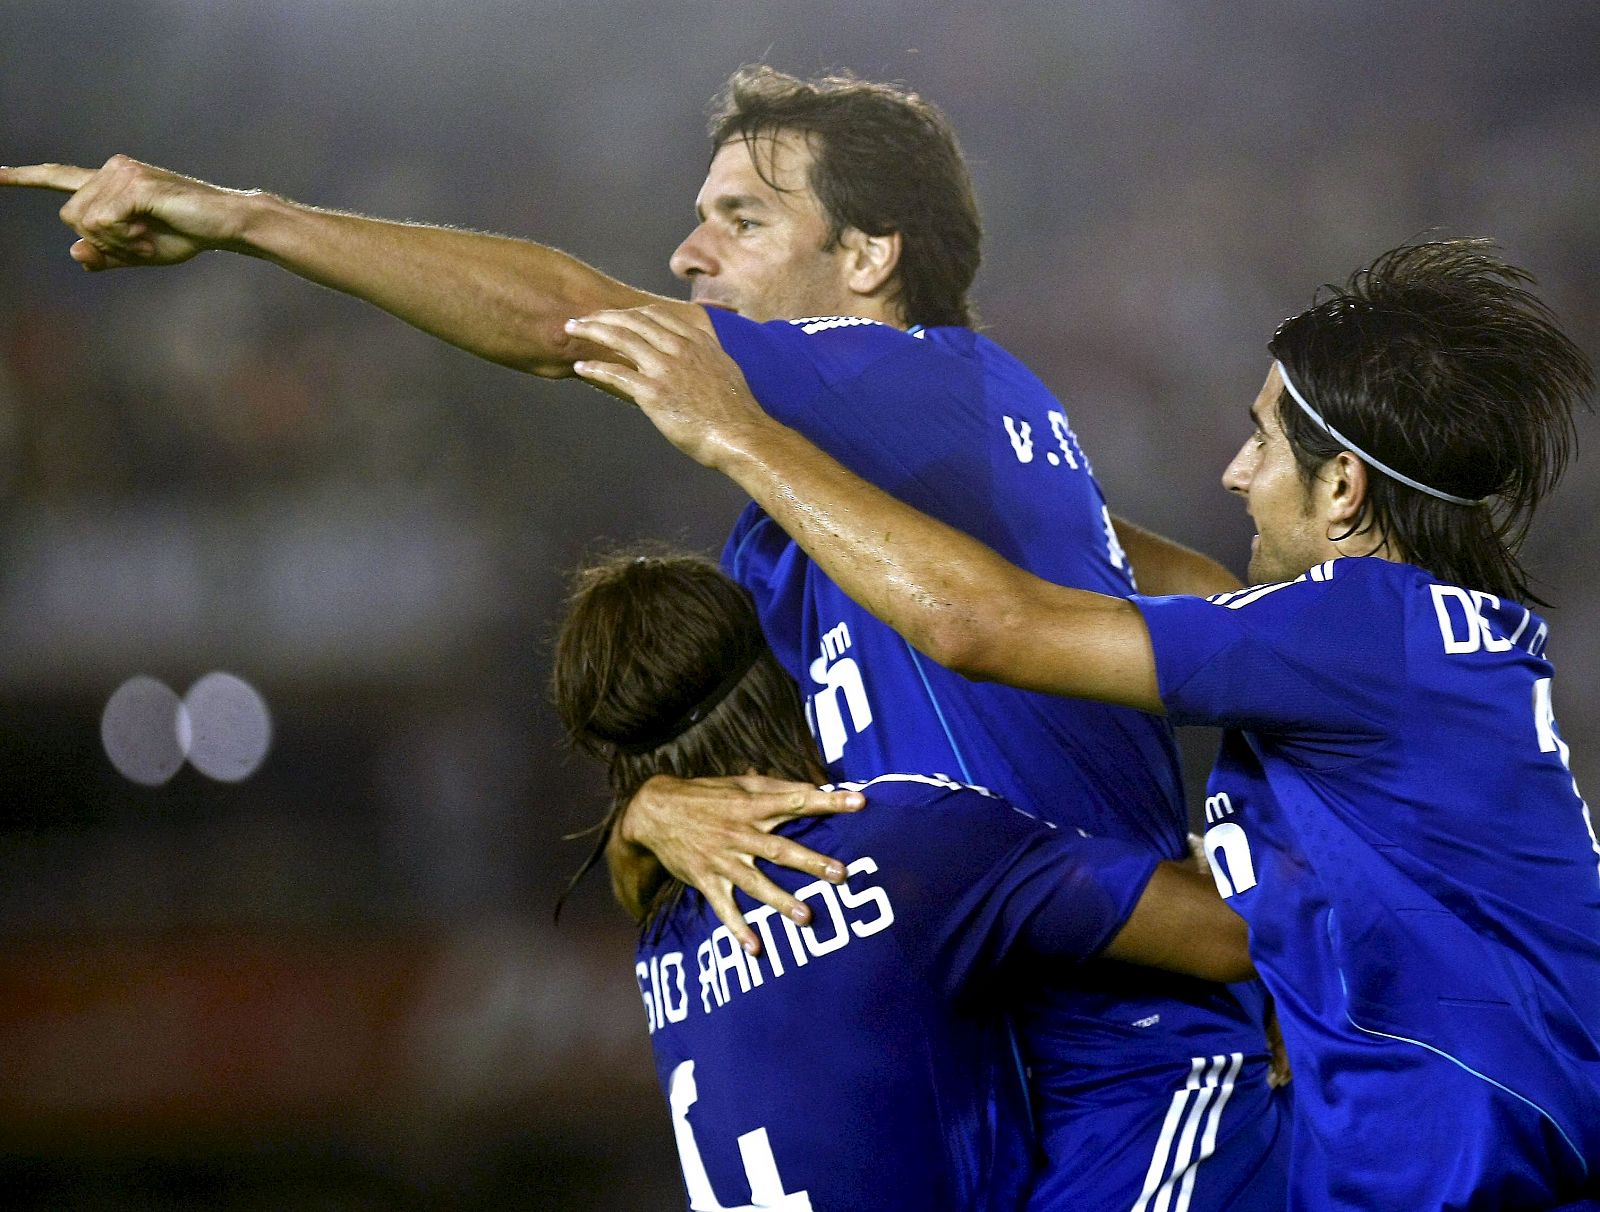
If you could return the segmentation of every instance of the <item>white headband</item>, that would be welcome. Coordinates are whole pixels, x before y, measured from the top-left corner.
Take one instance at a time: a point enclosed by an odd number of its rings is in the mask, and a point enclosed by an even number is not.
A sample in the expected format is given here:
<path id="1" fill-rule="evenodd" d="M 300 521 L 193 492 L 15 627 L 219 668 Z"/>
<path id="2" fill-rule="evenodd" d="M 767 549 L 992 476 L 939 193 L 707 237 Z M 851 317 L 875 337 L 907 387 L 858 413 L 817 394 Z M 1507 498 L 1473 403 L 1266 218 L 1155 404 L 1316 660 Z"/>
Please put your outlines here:
<path id="1" fill-rule="evenodd" d="M 1326 421 L 1304 398 L 1292 382 L 1282 362 L 1274 362 L 1284 387 L 1296 403 L 1322 430 L 1369 466 L 1400 483 L 1441 500 L 1465 506 L 1483 504 L 1489 497 L 1473 499 L 1453 495 L 1420 482 L 1388 466 L 1366 452 Z"/>

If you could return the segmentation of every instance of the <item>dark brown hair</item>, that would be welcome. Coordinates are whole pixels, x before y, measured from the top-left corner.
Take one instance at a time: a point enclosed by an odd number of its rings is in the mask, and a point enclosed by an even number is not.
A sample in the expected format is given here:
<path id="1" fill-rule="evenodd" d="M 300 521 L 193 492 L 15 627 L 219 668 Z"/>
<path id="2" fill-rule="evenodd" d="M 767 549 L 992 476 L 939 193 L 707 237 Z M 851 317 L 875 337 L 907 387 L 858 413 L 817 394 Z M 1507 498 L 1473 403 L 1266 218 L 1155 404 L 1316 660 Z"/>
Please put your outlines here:
<path id="1" fill-rule="evenodd" d="M 945 116 L 923 97 L 898 85 L 862 81 L 845 74 L 805 81 L 764 65 L 748 65 L 735 72 L 712 103 L 709 131 L 716 149 L 729 141 L 771 139 L 784 132 L 806 135 L 814 151 L 809 184 L 831 223 L 830 249 L 847 227 L 875 237 L 900 232 L 903 245 L 894 278 L 895 300 L 908 325 L 970 325 L 975 321 L 967 296 L 980 261 L 981 225 L 970 178 L 955 136 Z M 755 166 L 774 188 L 759 156 Z"/>
<path id="2" fill-rule="evenodd" d="M 1282 323 L 1268 347 L 1301 393 L 1331 426 L 1384 464 L 1437 490 L 1485 503 L 1462 506 L 1427 495 L 1373 469 L 1363 510 L 1346 535 L 1367 532 L 1397 544 L 1403 556 L 1441 579 L 1509 599 L 1536 601 L 1517 555 L 1537 504 L 1558 483 L 1575 443 L 1573 412 L 1593 388 L 1592 371 L 1582 352 L 1562 333 L 1549 309 L 1529 291 L 1532 275 L 1506 262 L 1488 240 L 1452 239 L 1409 244 L 1384 253 L 1341 286 L 1323 286 L 1311 308 Z M 1348 448 L 1318 427 L 1284 391 L 1280 396 L 1278 417 L 1307 483 L 1329 459 Z"/>
<path id="3" fill-rule="evenodd" d="M 824 775 L 795 685 L 766 645 L 751 596 L 708 559 L 690 554 L 623 554 L 608 557 L 577 572 L 556 644 L 551 683 L 552 698 L 571 747 L 606 763 L 612 803 L 599 827 L 598 845 L 569 885 L 569 890 L 598 862 L 621 811 L 643 783 L 658 772 L 685 778 L 737 775 L 748 771 L 815 783 Z M 706 701 L 741 665 L 748 668 L 717 702 Z"/>

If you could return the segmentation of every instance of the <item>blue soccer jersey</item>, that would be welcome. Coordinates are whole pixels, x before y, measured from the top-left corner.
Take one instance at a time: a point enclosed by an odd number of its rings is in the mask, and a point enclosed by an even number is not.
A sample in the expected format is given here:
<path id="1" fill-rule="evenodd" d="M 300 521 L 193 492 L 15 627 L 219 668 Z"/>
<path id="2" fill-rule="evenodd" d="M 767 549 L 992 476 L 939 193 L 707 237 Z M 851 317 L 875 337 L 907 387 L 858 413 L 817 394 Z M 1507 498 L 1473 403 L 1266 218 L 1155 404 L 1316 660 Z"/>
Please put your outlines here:
<path id="1" fill-rule="evenodd" d="M 1116 595 L 1131 593 L 1133 581 L 1090 466 L 1060 404 L 1029 370 L 991 341 L 961 327 L 904 331 L 856 317 L 756 324 L 713 309 L 715 329 L 767 413 L 802 433 L 857 473 L 910 504 L 982 540 L 1008 559 L 1054 582 Z M 768 643 L 800 686 L 812 728 L 834 777 L 860 779 L 895 769 L 935 770 L 989 787 L 1048 821 L 1139 844 L 1167 859 L 1186 855 L 1186 812 L 1170 728 L 1153 715 L 966 680 L 928 660 L 843 593 L 754 503 L 740 518 L 722 556 L 725 569 L 752 592 Z M 1041 992 L 1018 1013 L 1021 1042 L 1031 1073 L 1045 1159 L 1038 1188 L 1044 1201 L 1075 1191 L 1087 1207 L 1169 1208 L 1181 1212 L 1278 1206 L 1272 1159 L 1283 1109 L 1268 1091 L 1259 994 L 1107 965 Z"/>
<path id="2" fill-rule="evenodd" d="M 965 328 L 902 330 L 856 317 L 758 324 L 712 309 L 721 344 L 739 364 L 762 407 L 870 482 L 920 510 L 975 536 L 1010 560 L 1053 582 L 1123 597 L 1133 591 L 1133 580 L 1091 469 L 1061 406 L 1032 373 L 993 342 Z M 1176 753 L 1168 726 L 1150 714 L 969 681 L 930 662 L 841 591 L 754 503 L 742 515 L 723 553 L 724 568 L 753 593 L 768 641 L 799 686 L 824 757 L 836 777 L 859 778 L 897 769 L 939 770 L 988 787 L 1050 820 L 1064 817 L 1092 834 L 1141 841 L 1168 859 L 1186 854 L 1187 819 Z"/>
<path id="3" fill-rule="evenodd" d="M 1140 599 L 1156 655 L 1162 697 L 1174 721 L 1227 727 L 1208 800 L 1206 845 L 1222 892 L 1249 922 L 1255 963 L 1276 998 L 1297 1080 L 1292 1177 L 1295 1207 L 1310 1209 L 1547 1208 L 1580 1192 L 1600 1152 L 1600 878 L 1595 841 L 1552 714 L 1546 624 L 1521 605 L 1438 582 L 1416 567 L 1375 559 L 1342 559 L 1319 566 L 1292 583 L 1256 587 L 1217 597 Z"/>
<path id="4" fill-rule="evenodd" d="M 849 878 L 839 887 L 763 863 L 763 869 L 813 908 L 813 925 L 803 928 L 741 896 L 743 909 L 764 942 L 761 956 L 747 957 L 699 894 L 689 889 L 643 933 L 636 968 L 659 1075 L 670 1108 L 691 1208 L 845 1212 L 1017 1209 L 1025 1206 L 1033 1164 L 1026 1090 L 1006 1016 L 1017 987 L 1051 969 L 1067 970 L 1102 948 L 1126 921 L 1154 870 L 1156 859 L 1141 847 L 1052 828 L 979 791 L 940 779 L 900 774 L 867 785 L 871 806 L 860 814 L 798 821 L 780 831 L 845 860 Z"/>

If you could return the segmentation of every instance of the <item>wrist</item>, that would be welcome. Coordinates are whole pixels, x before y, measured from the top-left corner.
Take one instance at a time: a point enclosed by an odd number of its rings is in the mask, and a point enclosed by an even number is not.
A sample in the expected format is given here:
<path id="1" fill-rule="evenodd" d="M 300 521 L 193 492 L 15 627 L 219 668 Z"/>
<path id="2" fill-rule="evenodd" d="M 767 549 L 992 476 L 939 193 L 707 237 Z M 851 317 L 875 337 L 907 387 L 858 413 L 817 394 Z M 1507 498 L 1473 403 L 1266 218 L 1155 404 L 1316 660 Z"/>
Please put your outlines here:
<path id="1" fill-rule="evenodd" d="M 627 852 L 651 853 L 649 846 L 641 835 L 641 825 L 648 833 L 648 809 L 642 801 L 649 802 L 645 789 L 662 776 L 656 775 L 639 786 L 621 810 L 613 830 L 613 838 L 618 846 Z"/>
<path id="2" fill-rule="evenodd" d="M 282 263 L 294 260 L 296 246 L 306 241 L 305 229 L 308 223 L 314 222 L 318 212 L 265 191 L 236 191 L 228 203 L 230 235 L 219 241 L 217 245 L 231 251 Z"/>
<path id="3" fill-rule="evenodd" d="M 797 434 L 763 412 L 716 434 L 713 450 L 708 465 L 732 479 L 754 495 L 751 485 L 782 466 L 782 451 L 786 443 L 799 439 Z"/>

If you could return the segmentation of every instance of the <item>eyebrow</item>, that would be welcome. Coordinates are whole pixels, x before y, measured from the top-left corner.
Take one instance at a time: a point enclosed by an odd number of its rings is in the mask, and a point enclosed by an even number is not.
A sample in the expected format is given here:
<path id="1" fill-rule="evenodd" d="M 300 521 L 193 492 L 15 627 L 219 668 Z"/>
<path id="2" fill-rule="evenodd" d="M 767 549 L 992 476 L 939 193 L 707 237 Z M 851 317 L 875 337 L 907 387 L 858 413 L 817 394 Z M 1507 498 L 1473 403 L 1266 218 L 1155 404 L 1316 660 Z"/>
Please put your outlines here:
<path id="1" fill-rule="evenodd" d="M 761 199 L 752 195 L 729 195 L 718 197 L 712 204 L 712 209 L 721 215 L 740 210 L 761 210 L 767 208 L 767 204 Z M 696 205 L 695 211 L 696 219 L 703 222 L 706 216 L 704 207 Z"/>

